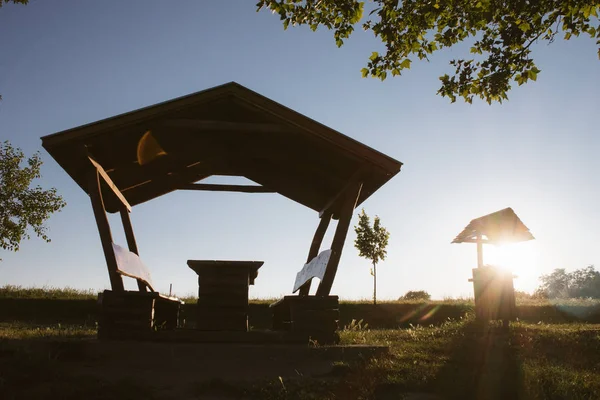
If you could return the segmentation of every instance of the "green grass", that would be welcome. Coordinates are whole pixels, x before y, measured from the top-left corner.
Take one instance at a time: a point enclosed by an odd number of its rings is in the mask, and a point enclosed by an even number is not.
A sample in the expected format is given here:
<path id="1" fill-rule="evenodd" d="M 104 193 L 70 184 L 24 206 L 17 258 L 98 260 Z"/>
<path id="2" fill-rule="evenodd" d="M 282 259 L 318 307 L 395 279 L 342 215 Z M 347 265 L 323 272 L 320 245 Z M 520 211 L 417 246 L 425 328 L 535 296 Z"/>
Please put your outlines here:
<path id="1" fill-rule="evenodd" d="M 600 392 L 600 324 L 541 324 L 513 323 L 507 334 L 497 325 L 484 329 L 468 317 L 460 320 L 449 320 L 438 326 L 413 326 L 408 329 L 384 330 L 372 330 L 359 323 L 351 324 L 341 332 L 342 344 L 377 344 L 390 346 L 390 354 L 372 360 L 351 364 L 336 362 L 329 376 L 274 379 L 244 384 L 219 381 L 200 382 L 193 388 L 189 398 L 196 398 L 213 393 L 234 398 L 287 399 L 359 399 L 400 398 L 398 394 L 418 392 L 436 394 L 445 399 L 560 399 L 586 400 L 598 399 Z M 0 376 L 0 392 L 3 387 L 10 393 L 20 384 L 23 374 L 44 378 L 28 380 L 28 393 L 43 393 L 42 388 L 58 391 L 58 387 L 70 386 L 56 398 L 74 399 L 85 393 L 93 393 L 93 399 L 134 398 L 138 387 L 147 399 L 164 398 L 164 394 L 154 393 L 141 383 L 129 382 L 110 383 L 91 379 L 74 380 L 67 374 L 56 374 L 62 352 L 36 354 L 36 347 L 27 344 L 46 341 L 61 343 L 93 338 L 95 334 L 95 327 L 51 325 L 42 326 L 2 323 L 0 329 L 0 362 L 0 366 L 10 367 L 10 371 Z M 17 352 L 6 352 L 15 343 L 19 343 Z"/>
<path id="2" fill-rule="evenodd" d="M 5 285 L 0 287 L 0 298 L 23 299 L 51 299 L 74 300 L 85 300 L 96 299 L 100 290 L 90 289 L 85 290 L 72 288 L 44 287 L 39 288 L 35 287 L 24 287 L 16 285 Z M 600 305 L 600 299 L 555 299 L 551 300 L 543 299 L 539 299 L 517 298 L 517 305 L 532 306 L 545 306 L 549 305 L 558 306 L 593 306 Z M 419 301 L 417 300 L 378 300 L 378 304 L 423 304 L 473 306 L 474 302 L 473 298 L 446 298 L 442 300 Z M 280 299 L 278 298 L 253 298 L 249 301 L 254 304 L 270 304 Z M 343 299 L 339 302 L 347 304 L 371 304 L 373 300 L 369 299 L 349 300 Z M 191 294 L 179 297 L 187 304 L 193 304 L 197 302 L 197 298 Z"/>
<path id="3" fill-rule="evenodd" d="M 376 359 L 353 364 L 335 363 L 330 376 L 275 379 L 244 384 L 215 381 L 198 383 L 189 395 L 191 399 L 213 393 L 225 394 L 233 398 L 284 399 L 371 399 L 400 398 L 398 393 L 422 392 L 436 394 L 445 399 L 563 399 L 588 400 L 600 398 L 600 324 L 566 323 L 554 317 L 553 310 L 598 310 L 600 301 L 580 299 L 554 301 L 525 299 L 517 301 L 523 313 L 530 313 L 529 322 L 514 322 L 506 335 L 496 326 L 486 330 L 475 324 L 468 310 L 474 306 L 470 298 L 427 302 L 384 301 L 380 310 L 400 308 L 385 304 L 427 305 L 439 315 L 444 308 L 467 310 L 464 318 L 450 319 L 438 318 L 435 324 L 411 325 L 406 329 L 373 329 L 355 321 L 341 331 L 342 344 L 377 344 L 390 346 L 390 354 Z M 53 398 L 74 399 L 79 398 L 106 399 L 138 398 L 141 392 L 146 400 L 165 397 L 138 382 L 105 382 L 95 378 L 75 379 L 69 375 L 68 361 L 62 359 L 70 354 L 65 344 L 95 339 L 96 327 L 92 318 L 82 318 L 86 323 L 73 324 L 14 322 L 0 322 L 0 393 L 9 393 L 4 398 L 48 398 L 46 393 L 53 393 Z M 29 299 L 41 299 L 43 303 L 59 304 L 47 309 L 48 321 L 59 320 L 55 314 L 72 303 L 87 303 L 67 300 L 96 300 L 97 291 L 54 288 L 24 288 L 16 286 L 0 287 L 0 299 Z M 355 309 L 359 315 L 373 318 L 375 310 L 367 300 L 343 302 L 348 310 Z M 268 304 L 276 299 L 252 300 L 255 304 Z M 27 387 L 27 396 L 17 396 L 21 387 Z M 36 346 L 41 342 L 58 344 L 47 347 Z M 185 303 L 194 303 L 195 299 L 190 297 Z M 552 320 L 559 323 L 535 323 Z"/>
<path id="4" fill-rule="evenodd" d="M 98 291 L 93 289 L 83 290 L 66 287 L 67 288 L 45 287 L 38 288 L 32 287 L 25 287 L 13 285 L 5 285 L 0 288 L 0 299 L 4 298 L 19 299 L 50 299 L 73 300 L 83 300 L 96 299 L 98 295 Z"/>
<path id="5" fill-rule="evenodd" d="M 439 326 L 417 326 L 401 330 L 372 330 L 356 327 L 342 332 L 341 336 L 343 344 L 378 344 L 390 346 L 390 354 L 367 362 L 342 368 L 343 376 L 325 380 L 294 380 L 281 382 L 274 380 L 247 388 L 245 392 L 266 399 L 398 399 L 402 393 L 428 393 L 446 399 L 555 399 L 591 400 L 600 398 L 600 325 L 584 324 L 534 324 L 514 323 L 507 334 L 498 326 L 485 331 L 468 318 L 460 321 L 449 321 Z"/>
<path id="6" fill-rule="evenodd" d="M 47 339 L 45 340 L 56 339 L 62 340 L 69 339 L 73 339 L 92 338 L 96 336 L 96 326 L 52 324 L 54 325 L 36 325 L 19 322 L 0 322 L 0 341 L 5 340 L 26 340 Z"/>

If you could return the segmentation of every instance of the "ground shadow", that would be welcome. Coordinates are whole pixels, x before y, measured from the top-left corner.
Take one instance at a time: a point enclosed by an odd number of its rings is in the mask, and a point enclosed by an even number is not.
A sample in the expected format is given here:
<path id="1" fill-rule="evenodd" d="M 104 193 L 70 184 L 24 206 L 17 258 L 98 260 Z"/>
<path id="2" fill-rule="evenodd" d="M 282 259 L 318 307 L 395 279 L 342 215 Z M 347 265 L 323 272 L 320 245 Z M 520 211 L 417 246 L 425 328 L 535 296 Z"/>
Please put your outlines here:
<path id="1" fill-rule="evenodd" d="M 440 396 L 445 399 L 471 399 L 475 400 L 512 399 L 520 399 L 525 397 L 522 391 L 522 369 L 518 359 L 516 350 L 511 344 L 511 333 L 499 326 L 485 325 L 474 322 L 468 322 L 454 342 L 449 344 L 451 347 L 450 358 L 441 369 L 437 376 L 433 385 Z"/>

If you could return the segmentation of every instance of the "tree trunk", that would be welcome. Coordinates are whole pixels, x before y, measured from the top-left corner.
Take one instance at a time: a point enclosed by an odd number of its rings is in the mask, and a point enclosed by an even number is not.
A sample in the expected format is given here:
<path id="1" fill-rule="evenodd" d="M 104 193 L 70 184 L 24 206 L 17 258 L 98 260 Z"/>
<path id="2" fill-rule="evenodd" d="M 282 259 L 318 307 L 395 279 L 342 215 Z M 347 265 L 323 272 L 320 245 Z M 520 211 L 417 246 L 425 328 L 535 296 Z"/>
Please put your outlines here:
<path id="1" fill-rule="evenodd" d="M 376 263 L 373 263 L 373 272 L 374 282 L 373 299 L 374 305 L 378 304 L 376 302 Z"/>

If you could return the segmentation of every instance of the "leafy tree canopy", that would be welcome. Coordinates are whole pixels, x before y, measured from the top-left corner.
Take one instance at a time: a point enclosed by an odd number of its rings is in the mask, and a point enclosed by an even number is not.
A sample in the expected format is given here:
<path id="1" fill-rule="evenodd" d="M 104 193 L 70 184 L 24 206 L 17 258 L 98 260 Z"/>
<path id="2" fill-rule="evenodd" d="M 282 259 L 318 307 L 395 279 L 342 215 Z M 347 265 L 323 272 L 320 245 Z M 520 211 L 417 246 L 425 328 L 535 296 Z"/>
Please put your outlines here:
<path id="1" fill-rule="evenodd" d="M 65 205 L 63 199 L 57 194 L 55 189 L 43 190 L 40 186 L 30 187 L 33 180 L 41 177 L 40 170 L 42 163 L 39 153 L 34 154 L 31 158 L 27 159 L 26 166 L 21 166 L 25 158 L 22 150 L 13 148 L 9 142 L 0 143 L 0 249 L 18 251 L 21 240 L 30 238 L 27 233 L 28 227 L 32 228 L 36 235 L 48 242 L 47 229 L 44 223 L 52 213 L 61 210 Z"/>
<path id="2" fill-rule="evenodd" d="M 355 246 L 359 252 L 359 256 L 368 259 L 375 265 L 381 260 L 384 260 L 387 254 L 386 248 L 389 240 L 389 232 L 381 225 L 379 216 L 375 216 L 372 227 L 370 224 L 370 219 L 363 209 L 359 215 L 359 223 L 355 228 L 355 232 L 357 235 L 355 242 Z"/>
<path id="3" fill-rule="evenodd" d="M 374 304 L 376 304 L 376 299 L 377 265 L 380 260 L 384 260 L 387 254 L 386 248 L 388 244 L 389 237 L 389 233 L 386 228 L 381 225 L 379 216 L 375 216 L 373 225 L 371 226 L 369 217 L 363 209 L 359 215 L 359 221 L 357 226 L 355 226 L 355 232 L 357 236 L 355 240 L 355 247 L 359 252 L 359 256 L 370 260 L 372 264 L 371 274 L 374 280 L 373 295 Z"/>
<path id="4" fill-rule="evenodd" d="M 600 298 L 600 272 L 595 270 L 595 266 L 591 265 L 585 268 L 579 269 L 569 273 L 564 269 L 555 269 L 551 274 L 540 276 L 541 285 L 536 291 L 536 297 L 555 298 Z"/>
<path id="5" fill-rule="evenodd" d="M 567 40 L 574 36 L 585 35 L 595 38 L 600 47 L 600 0 L 372 0 L 373 8 L 362 24 L 363 29 L 369 30 L 384 43 L 385 49 L 382 53 L 373 52 L 362 72 L 363 77 L 370 76 L 385 80 L 389 73 L 393 76 L 400 75 L 404 69 L 408 69 L 414 59 L 428 59 L 432 53 L 467 40 L 471 43 L 470 54 L 450 61 L 454 74 L 440 76 L 441 86 L 437 93 L 455 102 L 458 96 L 470 104 L 475 96 L 490 102 L 508 99 L 507 93 L 515 82 L 520 85 L 530 80 L 536 80 L 540 70 L 531 57 L 531 44 L 540 41 L 553 42 L 557 36 Z M 269 9 L 280 16 L 285 29 L 290 25 L 308 25 L 313 31 L 322 26 L 334 31 L 333 36 L 339 48 L 363 19 L 365 1 L 355 0 L 259 0 L 257 4 L 258 10 Z"/>
<path id="6" fill-rule="evenodd" d="M 0 8 L 1 8 L 3 4 L 12 3 L 16 4 L 20 4 L 24 5 L 28 4 L 28 1 L 30 0 L 0 0 Z"/>

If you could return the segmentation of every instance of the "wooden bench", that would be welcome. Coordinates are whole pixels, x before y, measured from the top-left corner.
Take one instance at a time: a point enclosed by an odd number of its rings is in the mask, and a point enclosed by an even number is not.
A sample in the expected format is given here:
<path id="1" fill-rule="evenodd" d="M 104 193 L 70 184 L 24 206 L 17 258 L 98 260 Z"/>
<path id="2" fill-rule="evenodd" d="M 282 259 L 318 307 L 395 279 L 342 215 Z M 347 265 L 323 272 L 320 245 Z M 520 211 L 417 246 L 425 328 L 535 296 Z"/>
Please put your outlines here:
<path id="1" fill-rule="evenodd" d="M 162 329 L 174 329 L 178 326 L 179 314 L 182 301 L 174 297 L 161 295 L 154 289 L 150 273 L 137 254 L 112 243 L 112 248 L 116 258 L 118 274 L 136 279 L 138 283 L 139 291 L 118 291 L 106 290 L 99 295 L 99 303 L 101 307 L 99 326 L 98 332 L 99 338 L 118 338 L 131 337 L 133 333 L 137 333 L 141 336 L 149 334 L 155 330 Z"/>
<path id="2" fill-rule="evenodd" d="M 339 337 L 337 333 L 339 317 L 339 296 L 295 295 L 293 296 L 285 296 L 278 301 L 270 305 L 273 318 L 273 330 L 281 330 L 307 334 L 308 338 L 322 344 L 338 343 Z M 295 293 L 314 278 L 323 279 L 333 250 L 329 249 L 321 252 L 309 262 L 297 273 L 292 292 Z"/>

